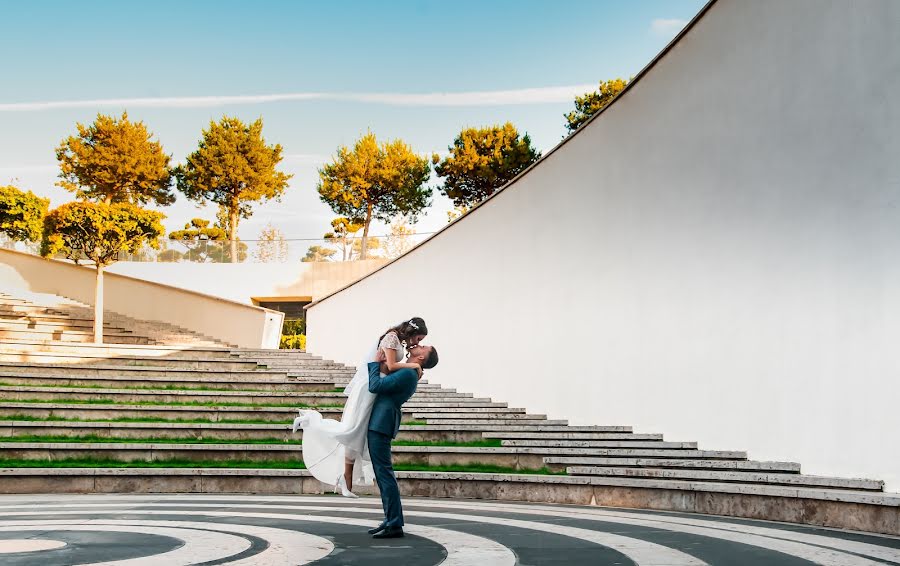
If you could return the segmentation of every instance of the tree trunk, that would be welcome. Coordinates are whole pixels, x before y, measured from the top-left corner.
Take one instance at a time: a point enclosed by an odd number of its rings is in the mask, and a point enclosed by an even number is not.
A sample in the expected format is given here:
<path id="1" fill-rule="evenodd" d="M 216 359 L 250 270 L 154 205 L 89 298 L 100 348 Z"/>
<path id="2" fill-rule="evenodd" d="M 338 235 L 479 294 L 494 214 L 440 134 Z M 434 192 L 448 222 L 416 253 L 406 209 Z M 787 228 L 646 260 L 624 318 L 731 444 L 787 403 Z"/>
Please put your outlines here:
<path id="1" fill-rule="evenodd" d="M 229 236 L 230 242 L 230 249 L 231 263 L 238 263 L 238 253 L 236 235 L 238 219 L 238 213 L 236 205 L 230 211 L 229 216 L 230 232 Z"/>
<path id="2" fill-rule="evenodd" d="M 369 229 L 372 217 L 373 206 L 370 202 L 367 207 L 367 212 L 361 244 L 361 248 L 360 259 L 364 261 L 367 257 L 367 241 Z"/>
<path id="3" fill-rule="evenodd" d="M 97 264 L 96 269 L 95 300 L 94 325 L 94 342 L 97 344 L 103 344 L 103 284 L 104 266 Z"/>

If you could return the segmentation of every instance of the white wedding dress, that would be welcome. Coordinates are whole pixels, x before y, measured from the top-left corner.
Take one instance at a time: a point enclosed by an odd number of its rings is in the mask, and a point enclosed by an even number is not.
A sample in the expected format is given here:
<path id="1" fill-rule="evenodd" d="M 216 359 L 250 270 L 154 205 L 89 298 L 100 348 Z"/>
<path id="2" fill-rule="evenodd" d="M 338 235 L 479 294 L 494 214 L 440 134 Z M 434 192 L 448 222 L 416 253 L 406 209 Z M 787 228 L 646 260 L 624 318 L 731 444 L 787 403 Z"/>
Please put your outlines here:
<path id="1" fill-rule="evenodd" d="M 397 350 L 397 360 L 405 360 L 405 348 L 394 333 L 388 333 L 379 345 L 369 351 L 344 392 L 347 397 L 341 420 L 326 419 L 316 410 L 300 410 L 300 416 L 294 421 L 294 431 L 299 427 L 303 428 L 302 451 L 304 464 L 314 477 L 329 486 L 336 486 L 344 473 L 345 457 L 355 461 L 351 485 L 373 485 L 374 473 L 367 447 L 367 436 L 369 420 L 376 395 L 368 391 L 368 363 L 375 361 L 379 348 L 389 347 Z"/>

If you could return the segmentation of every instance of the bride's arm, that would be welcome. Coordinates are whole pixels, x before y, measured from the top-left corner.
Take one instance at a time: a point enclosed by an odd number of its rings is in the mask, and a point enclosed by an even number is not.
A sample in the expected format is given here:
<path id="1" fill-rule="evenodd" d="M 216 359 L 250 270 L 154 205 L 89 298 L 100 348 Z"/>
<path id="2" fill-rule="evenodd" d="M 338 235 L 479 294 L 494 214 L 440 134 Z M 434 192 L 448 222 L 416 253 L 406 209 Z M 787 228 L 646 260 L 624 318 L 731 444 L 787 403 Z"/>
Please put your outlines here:
<path id="1" fill-rule="evenodd" d="M 384 373 L 392 373 L 400 369 L 407 368 L 415 369 L 419 372 L 421 372 L 421 366 L 416 363 L 401 362 L 397 360 L 397 350 L 390 348 L 383 348 L 382 351 L 385 356 L 385 362 L 384 360 L 383 365 L 388 371 Z"/>

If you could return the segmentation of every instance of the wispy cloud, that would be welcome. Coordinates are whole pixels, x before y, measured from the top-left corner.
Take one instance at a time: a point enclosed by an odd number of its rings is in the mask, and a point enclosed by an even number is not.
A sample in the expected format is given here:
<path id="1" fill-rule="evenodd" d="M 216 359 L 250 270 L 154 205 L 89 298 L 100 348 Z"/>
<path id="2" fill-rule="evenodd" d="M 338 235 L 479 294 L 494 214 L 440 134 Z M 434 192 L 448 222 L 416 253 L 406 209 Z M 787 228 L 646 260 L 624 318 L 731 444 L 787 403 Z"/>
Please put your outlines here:
<path id="1" fill-rule="evenodd" d="M 0 112 L 31 112 L 53 110 L 106 107 L 149 108 L 194 108 L 319 100 L 328 101 L 341 101 L 398 106 L 497 106 L 570 102 L 574 96 L 593 89 L 595 85 L 568 85 L 566 86 L 529 88 L 508 90 L 459 92 L 409 93 L 335 93 L 313 92 L 255 95 L 102 99 L 0 103 Z"/>
<path id="2" fill-rule="evenodd" d="M 659 18 L 653 20 L 650 28 L 652 33 L 658 36 L 669 38 L 674 37 L 688 22 L 687 20 L 679 19 L 667 19 Z"/>

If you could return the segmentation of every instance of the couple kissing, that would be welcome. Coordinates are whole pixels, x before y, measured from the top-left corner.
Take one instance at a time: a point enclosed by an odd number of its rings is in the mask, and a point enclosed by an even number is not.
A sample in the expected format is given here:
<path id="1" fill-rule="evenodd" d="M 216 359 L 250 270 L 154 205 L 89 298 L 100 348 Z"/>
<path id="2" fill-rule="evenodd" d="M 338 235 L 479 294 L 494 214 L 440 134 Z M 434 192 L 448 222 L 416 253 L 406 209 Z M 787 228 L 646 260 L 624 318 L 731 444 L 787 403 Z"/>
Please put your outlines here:
<path id="1" fill-rule="evenodd" d="M 332 485 L 346 497 L 357 497 L 352 491 L 352 485 L 369 485 L 377 481 L 386 518 L 378 527 L 369 531 L 373 538 L 402 538 L 404 523 L 398 485 L 392 466 L 391 443 L 399 431 L 403 405 L 415 392 L 424 370 L 434 368 L 439 363 L 436 348 L 421 343 L 428 333 L 424 319 L 414 317 L 388 329 L 375 342 L 344 392 L 347 398 L 340 421 L 325 419 L 315 410 L 301 410 L 293 425 L 293 431 L 303 428 L 303 462 L 314 477 L 327 485 Z"/>

